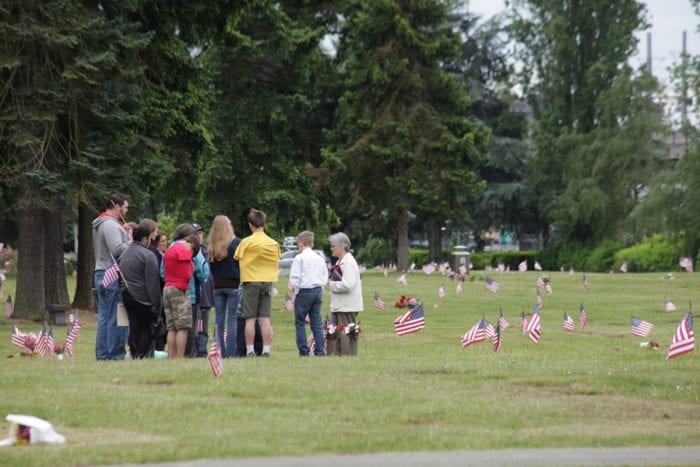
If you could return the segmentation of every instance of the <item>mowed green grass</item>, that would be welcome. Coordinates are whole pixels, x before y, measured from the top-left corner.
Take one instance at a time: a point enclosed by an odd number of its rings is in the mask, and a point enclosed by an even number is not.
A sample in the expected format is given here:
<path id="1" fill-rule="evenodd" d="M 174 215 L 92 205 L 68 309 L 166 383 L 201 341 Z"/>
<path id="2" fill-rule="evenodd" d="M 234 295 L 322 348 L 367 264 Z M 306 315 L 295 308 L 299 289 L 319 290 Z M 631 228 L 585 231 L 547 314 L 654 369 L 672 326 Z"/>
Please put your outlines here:
<path id="1" fill-rule="evenodd" d="M 10 343 L 11 321 L 0 319 L 0 408 L 0 416 L 9 413 L 33 414 L 51 421 L 68 442 L 62 446 L 4 448 L 0 452 L 0 465 L 49 465 L 146 462 L 209 458 L 345 453 L 584 446 L 700 446 L 700 410 L 697 351 L 667 362 L 664 355 L 674 332 L 690 303 L 700 303 L 700 274 L 674 273 L 672 280 L 661 274 L 588 274 L 590 292 L 581 292 L 581 274 L 551 273 L 554 294 L 543 294 L 542 340 L 534 345 L 519 329 L 520 311 L 530 312 L 535 305 L 535 272 L 490 275 L 502 284 L 497 294 L 488 293 L 476 270 L 460 295 L 455 294 L 455 283 L 436 274 L 411 273 L 407 285 L 396 284 L 396 272 L 387 277 L 371 270 L 362 278 L 366 311 L 359 316 L 364 329 L 357 358 L 299 358 L 295 347 L 293 317 L 281 308 L 287 279 L 280 279 L 273 317 L 275 339 L 271 359 L 225 359 L 222 379 L 215 381 L 206 360 L 95 362 L 95 314 L 81 313 L 86 326 L 81 332 L 74 360 L 19 357 Z M 502 352 L 494 354 L 490 345 L 478 344 L 463 350 L 458 340 L 482 315 L 496 323 L 500 306 L 513 327 L 504 331 Z M 398 338 L 391 323 L 401 312 L 392 306 L 402 293 L 421 299 L 426 306 L 426 330 Z M 633 314 L 654 324 L 651 337 L 662 345 L 658 352 L 640 348 L 641 339 L 630 333 L 630 318 Z M 578 322 L 579 302 L 583 301 L 590 318 L 586 328 L 568 334 L 562 327 L 564 310 Z M 371 307 L 374 291 L 387 302 L 384 312 Z M 664 313 L 664 296 L 674 300 L 680 311 Z M 22 330 L 40 330 L 37 323 L 17 322 Z M 437 289 L 444 282 L 448 297 L 438 300 Z M 66 329 L 56 329 L 62 339 Z"/>

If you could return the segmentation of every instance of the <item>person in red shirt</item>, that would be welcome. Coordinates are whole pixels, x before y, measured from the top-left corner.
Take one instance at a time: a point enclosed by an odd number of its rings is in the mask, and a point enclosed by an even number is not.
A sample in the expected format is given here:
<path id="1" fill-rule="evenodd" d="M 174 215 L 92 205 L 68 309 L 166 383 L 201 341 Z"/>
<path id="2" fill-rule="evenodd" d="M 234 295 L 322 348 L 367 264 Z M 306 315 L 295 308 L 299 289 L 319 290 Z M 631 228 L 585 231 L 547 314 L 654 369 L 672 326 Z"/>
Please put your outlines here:
<path id="1" fill-rule="evenodd" d="M 192 326 L 192 310 L 188 293 L 190 280 L 194 272 L 193 257 L 199 251 L 200 243 L 198 234 L 191 234 L 182 241 L 175 242 L 168 248 L 163 256 L 163 267 L 165 283 L 163 295 L 167 329 L 168 329 L 167 346 L 169 358 L 183 358 L 187 341 L 189 330 Z"/>

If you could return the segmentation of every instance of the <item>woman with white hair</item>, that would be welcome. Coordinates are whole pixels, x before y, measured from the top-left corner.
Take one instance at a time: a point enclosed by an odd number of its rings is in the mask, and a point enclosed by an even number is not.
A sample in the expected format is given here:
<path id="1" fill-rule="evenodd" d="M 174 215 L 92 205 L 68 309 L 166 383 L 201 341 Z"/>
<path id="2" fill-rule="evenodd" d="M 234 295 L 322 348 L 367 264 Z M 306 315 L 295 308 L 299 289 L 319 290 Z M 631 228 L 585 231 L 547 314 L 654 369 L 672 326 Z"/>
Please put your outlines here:
<path id="1" fill-rule="evenodd" d="M 355 323 L 359 312 L 363 311 L 363 304 L 361 280 L 358 265 L 350 250 L 351 246 L 350 241 L 346 234 L 340 232 L 330 235 L 329 240 L 332 256 L 339 259 L 331 271 L 331 276 L 328 283 L 330 291 L 330 300 L 331 322 L 336 325 L 345 328 L 350 324 Z M 327 341 L 327 355 L 357 355 L 357 338 L 351 338 L 341 332 L 339 338 Z"/>

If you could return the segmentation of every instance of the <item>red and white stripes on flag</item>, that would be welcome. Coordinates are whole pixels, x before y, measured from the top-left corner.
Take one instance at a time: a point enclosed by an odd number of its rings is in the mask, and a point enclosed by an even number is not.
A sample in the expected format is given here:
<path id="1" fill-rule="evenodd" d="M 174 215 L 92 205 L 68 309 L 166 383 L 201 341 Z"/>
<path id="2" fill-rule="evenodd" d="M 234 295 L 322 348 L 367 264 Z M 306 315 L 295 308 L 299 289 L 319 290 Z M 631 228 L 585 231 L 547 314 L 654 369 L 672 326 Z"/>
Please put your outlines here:
<path id="1" fill-rule="evenodd" d="M 381 310 L 385 310 L 385 303 L 381 297 L 375 292 L 374 294 L 373 305 L 377 308 Z"/>
<path id="2" fill-rule="evenodd" d="M 584 305 L 581 301 L 580 305 L 579 316 L 579 326 L 582 330 L 584 328 L 587 322 L 588 316 L 584 308 Z"/>
<path id="3" fill-rule="evenodd" d="M 632 315 L 631 322 L 631 326 L 632 334 L 641 337 L 646 337 L 650 333 L 653 328 L 653 324 L 640 319 Z"/>
<path id="4" fill-rule="evenodd" d="M 499 318 L 498 325 L 501 329 L 505 329 L 511 326 L 505 317 L 501 307 Z"/>
<path id="5" fill-rule="evenodd" d="M 463 290 L 462 281 L 460 280 L 458 280 L 456 287 L 456 294 L 460 294 Z"/>
<path id="6" fill-rule="evenodd" d="M 73 322 L 70 330 L 66 338 L 64 345 L 65 352 L 68 358 L 72 358 L 73 354 L 73 345 L 79 334 L 80 329 L 82 328 L 82 324 L 76 318 L 72 318 Z M 73 314 L 69 315 L 73 317 Z"/>
<path id="7" fill-rule="evenodd" d="M 538 305 L 533 311 L 532 315 L 528 321 L 526 329 L 529 333 L 530 340 L 536 343 L 538 342 L 541 336 L 541 327 L 540 312 L 540 308 Z"/>
<path id="8" fill-rule="evenodd" d="M 462 265 L 459 266 L 458 271 L 459 269 L 459 274 L 462 276 L 466 275 L 467 271 L 467 270 L 466 266 L 462 264 Z"/>
<path id="9" fill-rule="evenodd" d="M 622 273 L 627 273 L 628 271 L 627 261 L 623 261 L 619 268 Z"/>
<path id="10" fill-rule="evenodd" d="M 49 353 L 48 340 L 48 333 L 46 325 L 44 325 L 37 341 L 36 348 L 35 346 L 36 351 L 39 355 L 43 357 Z"/>
<path id="11" fill-rule="evenodd" d="M 213 375 L 218 380 L 223 371 L 223 361 L 220 346 L 219 348 L 218 338 L 215 332 L 215 337 L 212 341 L 208 358 Z"/>
<path id="12" fill-rule="evenodd" d="M 495 331 L 492 324 L 484 318 L 482 318 L 469 330 L 459 339 L 463 347 L 466 348 L 473 344 L 485 341 L 491 336 L 494 335 Z"/>
<path id="13" fill-rule="evenodd" d="M 680 267 L 684 268 L 687 272 L 692 273 L 694 270 L 693 263 L 692 259 L 691 259 L 687 257 L 681 256 L 679 262 Z"/>
<path id="14" fill-rule="evenodd" d="M 436 267 L 434 263 L 430 263 L 425 265 L 422 267 L 423 272 L 427 275 L 429 275 L 435 272 L 436 271 Z"/>
<path id="15" fill-rule="evenodd" d="M 441 299 L 445 297 L 446 296 L 446 292 L 443 284 L 442 283 L 438 290 L 438 297 Z"/>
<path id="16" fill-rule="evenodd" d="M 399 283 L 403 283 L 401 284 L 407 285 L 407 280 L 406 273 L 402 273 L 398 278 L 397 281 Z"/>
<path id="17" fill-rule="evenodd" d="M 25 340 L 26 334 L 22 333 L 17 326 L 13 322 L 13 329 L 11 339 L 12 344 L 20 348 L 23 352 L 31 355 L 33 353 L 31 349 L 25 345 Z"/>
<path id="18" fill-rule="evenodd" d="M 492 345 L 495 352 L 500 352 L 502 346 L 501 331 L 501 327 L 499 323 L 496 328 L 493 337 L 493 341 Z"/>
<path id="19" fill-rule="evenodd" d="M 117 263 L 110 258 L 110 264 L 104 272 L 103 280 L 102 285 L 105 288 L 109 287 L 112 284 L 119 280 L 120 271 Z"/>
<path id="20" fill-rule="evenodd" d="M 572 317 L 565 312 L 564 311 L 563 324 L 564 330 L 569 331 L 573 331 L 575 328 L 575 323 Z"/>
<path id="21" fill-rule="evenodd" d="M 538 271 L 542 271 L 542 268 L 540 264 L 537 260 L 535 260 L 534 265 L 534 269 Z"/>
<path id="22" fill-rule="evenodd" d="M 413 333 L 421 330 L 425 328 L 424 315 L 424 309 L 423 304 L 419 304 L 404 314 L 396 318 L 393 323 L 398 336 L 401 336 Z"/>
<path id="23" fill-rule="evenodd" d="M 694 327 L 692 313 L 688 312 L 684 319 L 679 324 L 674 335 L 670 346 L 667 353 L 667 360 L 669 360 L 676 357 L 690 352 L 694 350 Z"/>

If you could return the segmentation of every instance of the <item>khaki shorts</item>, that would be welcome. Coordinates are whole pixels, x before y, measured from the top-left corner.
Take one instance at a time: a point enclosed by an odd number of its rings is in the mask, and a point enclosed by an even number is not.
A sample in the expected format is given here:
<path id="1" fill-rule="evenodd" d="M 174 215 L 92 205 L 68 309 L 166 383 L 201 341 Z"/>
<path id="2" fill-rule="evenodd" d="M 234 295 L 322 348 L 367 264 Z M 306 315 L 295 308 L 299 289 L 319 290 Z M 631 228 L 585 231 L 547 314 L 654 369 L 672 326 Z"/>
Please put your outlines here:
<path id="1" fill-rule="evenodd" d="M 241 310 L 241 317 L 245 319 L 252 319 L 262 317 L 268 319 L 271 315 L 272 302 L 271 291 L 272 282 L 245 282 L 243 286 Z"/>
<path id="2" fill-rule="evenodd" d="M 172 331 L 190 328 L 192 327 L 192 309 L 188 293 L 188 291 L 184 291 L 175 287 L 165 287 L 163 291 L 164 307 L 166 319 L 166 323 L 168 331 Z"/>

